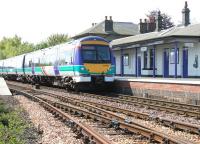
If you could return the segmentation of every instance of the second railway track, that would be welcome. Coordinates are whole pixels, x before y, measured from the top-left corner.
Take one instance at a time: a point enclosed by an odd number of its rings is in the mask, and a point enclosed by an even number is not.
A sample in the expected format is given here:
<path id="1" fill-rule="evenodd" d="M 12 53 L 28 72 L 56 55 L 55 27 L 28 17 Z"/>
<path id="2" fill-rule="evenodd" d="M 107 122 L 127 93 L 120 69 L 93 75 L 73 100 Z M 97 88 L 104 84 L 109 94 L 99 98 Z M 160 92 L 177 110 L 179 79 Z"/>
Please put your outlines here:
<path id="1" fill-rule="evenodd" d="M 56 97 L 63 101 L 61 102 L 53 102 L 48 100 L 42 99 L 49 102 L 47 103 L 51 103 L 55 106 L 62 109 L 68 107 L 63 103 L 64 102 L 68 102 L 70 102 L 74 104 L 74 105 L 81 106 L 87 109 L 92 113 L 96 114 L 96 117 L 95 115 L 91 116 L 91 115 L 89 116 L 94 118 L 93 119 L 106 121 L 119 123 L 119 128 L 127 130 L 131 132 L 138 133 L 142 134 L 144 136 L 161 143 L 165 142 L 174 143 L 191 143 L 190 141 L 184 142 L 186 141 L 182 140 L 168 136 L 159 132 L 159 133 L 141 125 L 136 124 L 133 126 L 137 126 L 137 129 L 136 127 L 132 128 L 129 126 L 127 125 L 132 125 L 132 127 L 134 123 L 127 123 L 127 121 L 123 118 L 115 115 L 115 117 L 111 112 L 107 112 L 107 110 L 114 111 L 120 111 L 120 109 L 116 109 L 113 107 L 106 106 L 95 103 L 90 103 L 92 102 L 82 100 L 82 102 L 81 102 L 76 99 L 71 99 L 64 96 L 59 95 L 45 92 L 40 90 L 41 91 L 38 91 L 36 95 L 38 95 L 41 93 L 46 94 L 53 97 Z M 142 116 L 139 114 L 132 112 L 132 115 L 139 117 L 148 118 L 148 115 L 145 115 L 145 114 Z M 198 130 L 195 128 L 192 129 L 192 124 L 190 127 L 190 131 L 196 133 L 198 133 Z M 121 112 L 128 115 L 131 115 L 131 111 L 123 111 L 121 108 Z M 79 113 L 87 115 L 89 114 L 87 113 L 77 109 L 73 112 L 79 111 Z M 175 126 L 177 128 L 184 127 L 184 124 L 178 126 L 178 124 L 173 124 L 173 126 Z M 164 121 L 167 125 L 167 120 L 163 120 Z M 105 118 L 106 115 L 106 118 L 111 118 L 110 120 L 106 119 Z M 188 126 L 184 129 L 189 129 L 189 126 Z M 171 126 L 172 124 L 172 123 L 168 121 L 168 124 L 169 122 Z M 104 118 L 99 118 L 102 116 L 104 116 Z M 145 129 L 146 130 L 141 130 L 141 128 Z M 72 110 L 72 109 L 73 108 L 69 109 Z M 101 109 L 103 108 L 104 110 Z M 115 120 L 117 121 L 112 121 Z"/>

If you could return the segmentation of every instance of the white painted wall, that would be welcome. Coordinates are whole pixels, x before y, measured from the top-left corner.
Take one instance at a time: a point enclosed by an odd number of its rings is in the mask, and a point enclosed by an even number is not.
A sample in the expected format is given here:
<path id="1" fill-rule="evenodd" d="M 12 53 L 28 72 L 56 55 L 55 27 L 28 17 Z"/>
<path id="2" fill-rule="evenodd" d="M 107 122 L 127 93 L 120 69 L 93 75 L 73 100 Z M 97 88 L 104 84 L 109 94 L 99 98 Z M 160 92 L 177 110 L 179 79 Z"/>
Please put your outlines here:
<path id="1" fill-rule="evenodd" d="M 129 65 L 128 66 L 124 66 L 124 74 L 135 74 L 135 49 L 126 49 L 125 51 L 124 49 L 124 54 L 128 54 L 129 56 Z"/>
<path id="2" fill-rule="evenodd" d="M 117 50 L 113 52 L 114 56 L 115 56 L 116 64 L 116 74 L 120 74 L 120 50 Z"/>
<path id="3" fill-rule="evenodd" d="M 188 75 L 191 76 L 200 76 L 200 43 L 195 43 L 193 48 L 188 48 L 188 56 L 189 54 L 188 59 Z M 198 57 L 198 68 L 193 67 L 193 66 L 195 59 L 195 55 L 199 56 Z"/>
<path id="4" fill-rule="evenodd" d="M 191 76 L 200 76 L 200 43 L 198 42 L 199 43 L 194 43 L 194 47 L 192 47 L 188 48 L 188 75 Z M 171 50 L 171 49 L 175 47 L 175 45 L 173 44 L 165 44 L 163 45 L 157 45 L 156 48 L 156 66 L 157 70 L 156 71 L 156 75 L 158 75 L 162 76 L 163 74 L 163 53 L 165 48 L 169 48 L 169 55 Z M 124 54 L 129 54 L 129 64 L 128 66 L 124 66 L 124 74 L 135 74 L 135 48 L 131 48 L 133 49 L 128 49 L 124 50 Z M 182 53 L 184 45 L 184 42 L 180 42 L 178 43 L 179 53 L 179 62 L 177 65 L 177 74 L 178 76 L 182 76 L 182 54 L 184 53 Z M 120 74 L 120 51 L 118 50 L 116 51 L 114 51 L 114 55 L 116 58 L 116 74 Z M 171 64 L 170 61 L 170 57 L 169 60 L 169 74 L 170 76 L 174 76 L 175 74 L 175 64 Z M 144 64 L 143 53 L 139 47 L 138 50 L 138 56 L 141 56 L 141 69 L 145 68 L 144 67 Z M 153 70 L 142 70 L 142 75 L 153 75 Z M 196 68 L 193 66 L 195 59 L 195 55 L 198 55 L 198 68 Z M 152 46 L 149 46 L 148 49 L 153 48 Z M 148 63 L 148 68 L 149 66 L 149 61 Z"/>

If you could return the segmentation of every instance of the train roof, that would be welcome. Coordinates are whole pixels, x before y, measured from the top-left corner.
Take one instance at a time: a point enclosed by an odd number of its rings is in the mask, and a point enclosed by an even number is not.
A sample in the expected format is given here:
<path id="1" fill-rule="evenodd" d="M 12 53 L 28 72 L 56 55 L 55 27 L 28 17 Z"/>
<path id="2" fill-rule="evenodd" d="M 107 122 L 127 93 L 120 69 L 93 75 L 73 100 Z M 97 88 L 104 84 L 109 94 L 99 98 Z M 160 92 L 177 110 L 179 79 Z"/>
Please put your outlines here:
<path id="1" fill-rule="evenodd" d="M 98 36 L 86 36 L 88 37 L 84 37 L 76 40 L 82 42 L 83 41 L 87 41 L 96 40 L 103 41 L 109 43 L 106 39 L 103 38 Z"/>

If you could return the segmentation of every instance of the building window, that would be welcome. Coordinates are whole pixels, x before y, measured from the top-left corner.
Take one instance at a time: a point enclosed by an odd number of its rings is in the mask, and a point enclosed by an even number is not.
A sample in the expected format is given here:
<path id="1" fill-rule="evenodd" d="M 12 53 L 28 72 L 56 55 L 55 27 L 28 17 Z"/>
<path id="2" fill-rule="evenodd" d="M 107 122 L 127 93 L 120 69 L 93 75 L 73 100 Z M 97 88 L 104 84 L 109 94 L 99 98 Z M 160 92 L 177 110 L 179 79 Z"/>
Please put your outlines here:
<path id="1" fill-rule="evenodd" d="M 129 64 L 129 55 L 127 54 L 126 53 L 123 57 L 123 62 L 124 66 L 128 66 Z"/>
<path id="2" fill-rule="evenodd" d="M 153 49 L 150 49 L 150 68 L 153 68 L 153 62 L 154 56 Z"/>
<path id="3" fill-rule="evenodd" d="M 144 68 L 147 68 L 148 55 L 147 51 L 144 51 L 144 56 L 143 54 L 144 58 Z"/>
<path id="4" fill-rule="evenodd" d="M 172 48 L 170 52 L 170 62 L 171 64 L 175 64 L 175 48 Z M 179 63 L 179 49 L 177 47 L 177 63 Z"/>

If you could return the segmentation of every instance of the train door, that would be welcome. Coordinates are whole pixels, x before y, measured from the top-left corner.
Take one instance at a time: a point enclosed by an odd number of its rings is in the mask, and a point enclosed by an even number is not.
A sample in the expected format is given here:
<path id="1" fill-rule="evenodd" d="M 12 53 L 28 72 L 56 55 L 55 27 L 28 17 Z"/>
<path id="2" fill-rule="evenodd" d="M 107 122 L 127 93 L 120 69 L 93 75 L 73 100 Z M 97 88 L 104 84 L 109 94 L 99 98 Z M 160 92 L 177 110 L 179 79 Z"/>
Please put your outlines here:
<path id="1" fill-rule="evenodd" d="M 23 58 L 22 69 L 24 76 L 25 74 L 25 59 L 26 55 L 23 56 Z"/>
<path id="2" fill-rule="evenodd" d="M 141 56 L 138 56 L 138 60 L 136 61 L 138 61 L 137 68 L 137 76 L 139 76 L 140 78 L 141 74 Z"/>
<path id="3" fill-rule="evenodd" d="M 169 49 L 167 48 L 165 48 L 163 54 L 163 77 L 167 77 L 165 78 L 169 77 Z"/>
<path id="4" fill-rule="evenodd" d="M 187 48 L 183 48 L 183 53 L 182 57 L 183 61 L 182 70 L 182 76 L 183 78 L 187 78 L 188 76 L 188 49 Z"/>

